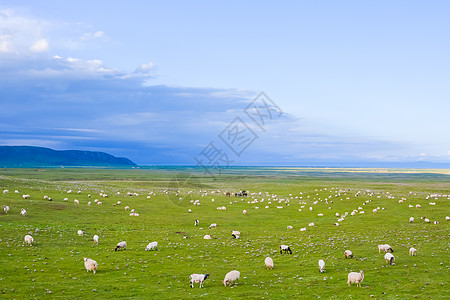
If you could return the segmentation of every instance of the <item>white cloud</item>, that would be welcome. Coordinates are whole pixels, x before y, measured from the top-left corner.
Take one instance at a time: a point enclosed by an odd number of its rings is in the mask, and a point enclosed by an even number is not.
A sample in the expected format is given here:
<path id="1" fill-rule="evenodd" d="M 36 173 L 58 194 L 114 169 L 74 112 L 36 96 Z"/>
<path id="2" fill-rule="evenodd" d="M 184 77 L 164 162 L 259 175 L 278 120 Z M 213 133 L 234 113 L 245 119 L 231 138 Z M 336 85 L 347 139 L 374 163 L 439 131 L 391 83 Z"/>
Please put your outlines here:
<path id="1" fill-rule="evenodd" d="M 46 39 L 41 39 L 32 44 L 32 45 L 30 48 L 31 51 L 34 52 L 44 52 L 49 50 L 49 47 L 48 43 Z"/>
<path id="2" fill-rule="evenodd" d="M 150 62 L 146 64 L 143 64 L 137 68 L 136 67 L 135 73 L 150 73 L 155 68 L 155 64 L 152 62 Z"/>
<path id="3" fill-rule="evenodd" d="M 93 39 L 97 39 L 103 41 L 107 41 L 108 39 L 104 32 L 102 31 L 98 31 L 94 32 L 89 32 L 83 33 L 83 35 L 79 38 L 84 41 L 85 41 Z"/>

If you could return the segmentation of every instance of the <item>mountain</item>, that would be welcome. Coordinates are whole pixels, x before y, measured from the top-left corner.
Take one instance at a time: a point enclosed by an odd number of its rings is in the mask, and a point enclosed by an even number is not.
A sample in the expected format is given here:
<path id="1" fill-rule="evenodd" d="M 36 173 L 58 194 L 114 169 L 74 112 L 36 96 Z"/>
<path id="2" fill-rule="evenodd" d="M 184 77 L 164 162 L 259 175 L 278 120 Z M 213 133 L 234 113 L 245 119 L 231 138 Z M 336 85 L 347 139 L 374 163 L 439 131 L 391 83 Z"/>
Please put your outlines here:
<path id="1" fill-rule="evenodd" d="M 29 146 L 0 146 L 0 168 L 25 168 L 48 167 L 126 167 L 134 167 L 138 165 L 126 158 L 113 156 L 109 154 L 102 152 L 71 150 L 54 150 L 49 148 Z"/>

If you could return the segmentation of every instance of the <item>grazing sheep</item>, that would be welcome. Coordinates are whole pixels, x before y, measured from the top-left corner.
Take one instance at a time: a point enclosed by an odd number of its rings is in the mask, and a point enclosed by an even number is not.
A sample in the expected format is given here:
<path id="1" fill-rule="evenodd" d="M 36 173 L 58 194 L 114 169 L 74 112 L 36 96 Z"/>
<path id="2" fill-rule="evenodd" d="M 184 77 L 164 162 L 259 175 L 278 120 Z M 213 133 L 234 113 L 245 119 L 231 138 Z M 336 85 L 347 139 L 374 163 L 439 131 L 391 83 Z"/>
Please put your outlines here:
<path id="1" fill-rule="evenodd" d="M 34 240 L 32 236 L 30 235 L 25 235 L 24 240 L 28 245 L 32 245 L 31 244 Z"/>
<path id="2" fill-rule="evenodd" d="M 212 223 L 209 227 L 209 229 L 213 229 L 214 228 L 215 229 L 217 225 L 216 223 Z"/>
<path id="3" fill-rule="evenodd" d="M 4 206 L 3 209 L 5 213 L 8 213 L 10 209 L 9 206 Z"/>
<path id="4" fill-rule="evenodd" d="M 302 227 L 304 228 L 300 228 L 301 233 L 302 232 L 306 231 L 306 227 Z"/>
<path id="5" fill-rule="evenodd" d="M 362 269 L 359 273 L 355 272 L 350 272 L 348 275 L 348 280 L 347 282 L 349 287 L 351 284 L 352 283 L 356 283 L 357 285 L 357 286 L 361 287 L 361 282 L 362 282 L 364 278 L 364 274 Z"/>
<path id="6" fill-rule="evenodd" d="M 95 275 L 97 268 L 97 262 L 91 259 L 84 257 L 84 264 L 87 271 L 87 272 L 92 271 Z"/>
<path id="7" fill-rule="evenodd" d="M 320 259 L 318 263 L 319 267 L 319 270 L 321 273 L 325 271 L 324 268 L 325 268 L 325 264 L 324 260 Z"/>
<path id="8" fill-rule="evenodd" d="M 129 206 L 125 206 L 125 208 L 124 208 L 126 211 L 129 210 Z"/>
<path id="9" fill-rule="evenodd" d="M 386 253 L 384 257 L 386 261 L 387 264 L 388 262 L 391 266 L 395 260 L 395 258 L 392 254 L 388 252 L 389 253 Z"/>
<path id="10" fill-rule="evenodd" d="M 412 247 L 410 247 L 409 250 L 409 255 L 412 256 L 416 256 L 417 249 L 416 249 Z"/>
<path id="11" fill-rule="evenodd" d="M 126 250 L 127 243 L 124 241 L 122 241 L 118 243 L 115 249 L 116 252 L 119 248 L 120 249 Z"/>
<path id="12" fill-rule="evenodd" d="M 190 284 L 191 288 L 194 288 L 194 283 L 198 283 L 200 284 L 199 287 L 202 288 L 204 282 L 209 276 L 209 274 L 197 274 L 193 273 L 195 274 L 191 274 L 189 278 L 190 278 Z"/>
<path id="13" fill-rule="evenodd" d="M 386 244 L 382 245 L 380 245 L 382 244 L 378 245 L 379 253 L 381 253 L 381 251 L 390 252 L 392 252 L 393 254 L 394 251 L 391 246 L 390 246 Z"/>
<path id="14" fill-rule="evenodd" d="M 212 239 L 212 235 L 206 235 L 202 238 L 207 239 Z"/>
<path id="15" fill-rule="evenodd" d="M 427 218 L 426 218 L 423 220 L 427 223 L 430 223 L 430 220 Z"/>
<path id="16" fill-rule="evenodd" d="M 235 230 L 232 230 L 232 236 L 237 239 L 241 238 L 240 237 L 240 232 Z"/>
<path id="17" fill-rule="evenodd" d="M 247 211 L 245 210 L 243 210 L 243 214 L 246 215 L 247 215 Z"/>
<path id="18" fill-rule="evenodd" d="M 312 226 L 311 227 L 315 225 L 314 222 L 312 222 L 308 224 L 308 226 Z"/>
<path id="19" fill-rule="evenodd" d="M 23 199 L 30 199 L 30 195 L 22 195 Z"/>
<path id="20" fill-rule="evenodd" d="M 78 236 L 82 237 L 84 234 L 83 230 L 78 230 L 77 234 L 78 232 Z"/>
<path id="21" fill-rule="evenodd" d="M 433 224 L 437 225 L 438 223 L 439 225 L 439 221 L 434 221 Z"/>
<path id="22" fill-rule="evenodd" d="M 191 213 L 193 211 L 190 209 L 188 209 L 188 212 Z"/>
<path id="23" fill-rule="evenodd" d="M 26 210 L 22 208 L 20 214 L 23 216 L 27 216 L 27 211 Z"/>
<path id="24" fill-rule="evenodd" d="M 265 260 L 265 264 L 268 269 L 273 269 L 274 266 L 273 259 L 269 257 L 266 257 Z"/>
<path id="25" fill-rule="evenodd" d="M 151 242 L 146 246 L 145 251 L 156 250 L 157 250 L 158 242 L 154 241 L 156 242 Z"/>
<path id="26" fill-rule="evenodd" d="M 345 258 L 353 258 L 353 255 L 352 251 L 348 250 L 345 250 L 344 255 L 345 253 Z"/>
<path id="27" fill-rule="evenodd" d="M 285 245 L 280 245 L 280 254 L 283 254 L 283 250 L 285 254 L 289 252 L 291 255 L 292 253 L 292 251 L 289 246 Z"/>
<path id="28" fill-rule="evenodd" d="M 98 244 L 99 240 L 99 236 L 98 235 L 94 235 L 93 238 L 94 243 L 97 244 Z"/>
<path id="29" fill-rule="evenodd" d="M 79 200 L 76 199 L 75 198 L 74 203 L 78 205 L 79 204 Z"/>
<path id="30" fill-rule="evenodd" d="M 102 205 L 102 202 L 99 201 L 98 200 L 97 205 Z"/>
<path id="31" fill-rule="evenodd" d="M 418 204 L 417 203 L 416 208 L 421 208 L 421 205 Z"/>
<path id="32" fill-rule="evenodd" d="M 89 206 L 91 206 L 91 201 L 90 201 L 86 204 Z"/>
<path id="33" fill-rule="evenodd" d="M 198 226 L 199 225 L 199 221 L 197 218 L 194 223 L 195 226 Z"/>
<path id="34" fill-rule="evenodd" d="M 445 219 L 448 221 L 450 221 L 450 216 L 446 216 Z"/>
<path id="35" fill-rule="evenodd" d="M 293 229 L 293 226 L 289 226 L 291 225 L 287 226 L 287 228 L 288 230 Z"/>
<path id="36" fill-rule="evenodd" d="M 3 194 L 5 194 L 9 193 L 9 190 L 5 190 L 7 189 L 3 190 Z"/>
<path id="37" fill-rule="evenodd" d="M 229 272 L 228 272 L 225 277 L 223 282 L 225 287 L 229 284 L 231 285 L 231 283 L 236 282 L 239 280 L 240 276 L 240 272 L 236 270 L 234 270 Z"/>
<path id="38" fill-rule="evenodd" d="M 409 223 L 413 223 L 414 221 L 414 217 L 410 217 L 409 222 Z"/>
<path id="39" fill-rule="evenodd" d="M 139 213 L 132 212 L 131 214 L 130 212 L 130 216 L 139 216 Z"/>

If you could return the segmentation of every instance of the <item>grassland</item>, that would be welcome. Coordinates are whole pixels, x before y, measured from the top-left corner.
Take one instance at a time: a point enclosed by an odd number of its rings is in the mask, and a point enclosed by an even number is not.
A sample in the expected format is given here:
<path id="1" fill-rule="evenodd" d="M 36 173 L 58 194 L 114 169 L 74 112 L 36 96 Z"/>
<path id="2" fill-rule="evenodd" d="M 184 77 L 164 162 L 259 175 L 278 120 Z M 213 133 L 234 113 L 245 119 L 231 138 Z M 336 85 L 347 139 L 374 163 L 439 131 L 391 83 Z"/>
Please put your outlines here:
<path id="1" fill-rule="evenodd" d="M 4 169 L 0 171 L 0 190 L 8 189 L 9 193 L 0 195 L 0 206 L 8 205 L 11 211 L 0 214 L 0 298 L 9 299 L 107 299 L 124 298 L 147 299 L 311 299 L 315 298 L 336 299 L 442 299 L 449 298 L 449 224 L 444 217 L 450 215 L 450 177 L 447 171 L 392 170 L 267 168 L 233 168 L 214 178 L 190 168 L 151 168 L 130 170 L 77 169 Z M 388 267 L 376 246 L 381 243 L 391 244 L 397 263 Z M 347 273 L 364 269 L 365 277 L 361 288 L 346 285 Z M 189 287 L 190 273 L 210 273 L 203 289 Z M 235 269 L 241 272 L 239 285 L 225 288 L 222 283 L 225 273 Z M 85 272 L 83 257 L 91 258 L 99 262 L 98 273 Z M 235 192 L 246 189 L 254 196 L 242 197 L 225 197 L 224 192 Z M 350 213 L 356 209 L 358 213 L 333 226 L 337 220 L 336 213 Z M 280 255 L 279 244 L 290 245 L 294 253 L 290 255 Z M 266 270 L 263 259 L 271 255 L 275 264 L 274 270 Z M 150 241 L 159 241 L 158 251 L 143 251 Z M 114 252 L 115 245 L 122 240 L 128 242 L 127 250 Z M 325 259 L 327 272 L 320 274 L 317 263 L 319 259 Z M 22 238 L 31 233 L 35 240 L 32 246 L 25 245 Z M 140 214 L 133 218 L 123 208 L 128 205 Z M 408 245 L 419 249 L 416 257 L 408 256 Z M 352 250 L 356 258 L 344 259 L 344 249 Z M 241 239 L 232 239 L 232 229 L 241 231 Z M 100 236 L 100 243 L 95 246 L 91 238 L 95 233 Z M 440 224 L 423 223 L 422 215 Z M 29 212 L 25 218 L 18 213 L 23 207 Z M 203 240 L 204 234 L 213 234 L 213 240 Z M 202 205 L 196 207 L 190 202 L 198 199 Z M 217 229 L 207 229 L 210 223 L 217 223 Z M 80 228 L 86 233 L 82 238 L 76 234 Z M 104 205 L 94 205 L 94 199 L 99 199 Z M 23 194 L 31 194 L 31 199 L 22 199 Z M 412 225 L 407 220 L 412 216 L 416 219 Z M 194 226 L 194 219 L 200 220 L 200 226 Z M 107 198 L 100 197 L 99 193 L 107 193 Z M 127 192 L 140 194 L 128 197 Z M 44 195 L 51 197 L 52 201 L 45 200 Z M 216 209 L 226 205 L 226 211 Z M 241 214 L 245 208 L 249 215 Z M 76 198 L 81 204 L 73 204 Z M 377 213 L 371 211 L 379 206 Z M 248 203 L 256 199 L 259 203 Z M 299 231 L 306 226 L 306 232 Z"/>

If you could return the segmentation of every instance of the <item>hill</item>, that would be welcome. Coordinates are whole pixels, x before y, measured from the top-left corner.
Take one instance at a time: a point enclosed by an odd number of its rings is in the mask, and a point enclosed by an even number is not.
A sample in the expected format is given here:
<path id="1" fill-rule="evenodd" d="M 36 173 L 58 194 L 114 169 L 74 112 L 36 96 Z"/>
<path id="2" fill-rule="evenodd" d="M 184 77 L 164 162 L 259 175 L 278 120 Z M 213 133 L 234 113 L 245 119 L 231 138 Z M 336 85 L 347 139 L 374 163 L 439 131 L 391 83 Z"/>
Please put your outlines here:
<path id="1" fill-rule="evenodd" d="M 138 165 L 126 158 L 113 156 L 104 152 L 100 152 L 73 150 L 54 150 L 49 148 L 29 146 L 0 146 L 0 168 L 24 168 L 47 167 L 125 167 L 133 167 Z"/>

